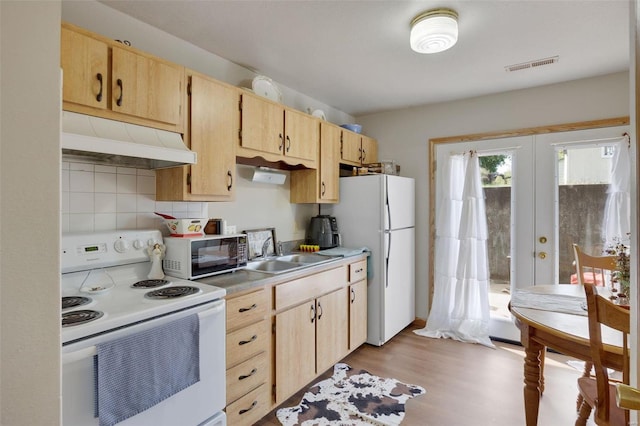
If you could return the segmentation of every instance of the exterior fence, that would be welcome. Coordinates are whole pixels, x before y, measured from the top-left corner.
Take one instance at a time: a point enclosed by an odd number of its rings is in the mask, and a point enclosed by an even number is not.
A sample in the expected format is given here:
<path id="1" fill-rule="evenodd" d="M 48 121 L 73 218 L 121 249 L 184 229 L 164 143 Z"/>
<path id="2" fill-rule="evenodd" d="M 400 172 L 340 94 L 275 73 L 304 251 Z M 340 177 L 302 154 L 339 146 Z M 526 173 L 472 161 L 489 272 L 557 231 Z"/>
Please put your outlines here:
<path id="1" fill-rule="evenodd" d="M 601 254 L 604 247 L 601 234 L 605 202 L 607 197 L 608 184 L 591 184 L 587 185 L 559 185 L 559 283 L 569 283 L 571 274 L 575 273 L 573 248 L 572 244 L 577 243 L 586 251 L 595 255 Z M 487 214 L 489 263 L 491 274 L 491 280 L 509 282 L 510 227 L 511 201 L 511 186 L 501 187 L 484 187 Z M 532 240 L 530 256 L 534 255 L 535 244 Z M 551 216 L 554 206 L 548 206 Z"/>

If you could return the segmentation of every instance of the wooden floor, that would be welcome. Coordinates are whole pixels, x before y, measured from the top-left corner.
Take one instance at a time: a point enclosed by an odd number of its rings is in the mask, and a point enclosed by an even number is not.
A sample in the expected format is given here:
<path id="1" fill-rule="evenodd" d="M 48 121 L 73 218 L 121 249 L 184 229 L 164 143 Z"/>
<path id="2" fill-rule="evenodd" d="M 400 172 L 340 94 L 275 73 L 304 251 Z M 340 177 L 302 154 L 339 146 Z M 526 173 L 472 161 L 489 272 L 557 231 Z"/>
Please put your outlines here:
<path id="1" fill-rule="evenodd" d="M 364 345 L 342 360 L 355 368 L 364 369 L 375 375 L 394 378 L 407 383 L 421 385 L 427 390 L 426 394 L 408 401 L 403 425 L 440 426 L 472 425 L 477 426 L 516 426 L 525 424 L 523 397 L 523 349 L 519 346 L 496 342 L 496 349 L 444 339 L 432 339 L 415 335 L 412 331 L 416 326 L 410 326 L 382 347 Z M 565 363 L 571 358 L 548 352 L 545 367 L 545 392 L 540 404 L 539 426 L 573 425 L 576 419 L 575 400 L 577 393 L 576 381 L 581 373 Z M 255 424 L 262 426 L 280 426 L 274 411 Z M 280 406 L 285 407 L 297 405 L 304 394 L 303 389 Z M 332 375 L 331 369 L 314 382 Z"/>

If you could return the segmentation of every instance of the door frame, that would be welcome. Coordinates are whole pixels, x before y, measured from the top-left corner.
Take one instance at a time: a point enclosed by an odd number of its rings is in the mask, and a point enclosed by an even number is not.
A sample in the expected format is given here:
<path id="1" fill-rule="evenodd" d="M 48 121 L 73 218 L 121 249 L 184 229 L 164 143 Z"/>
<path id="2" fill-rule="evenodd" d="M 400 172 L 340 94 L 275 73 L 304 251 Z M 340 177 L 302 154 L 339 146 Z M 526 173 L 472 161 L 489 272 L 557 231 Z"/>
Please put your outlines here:
<path id="1" fill-rule="evenodd" d="M 434 288 L 433 286 L 434 276 L 435 222 L 436 196 L 436 149 L 439 145 L 466 142 L 476 142 L 486 140 L 546 134 L 582 130 L 629 125 L 630 121 L 629 116 L 586 121 L 528 128 L 453 136 L 429 139 L 428 159 L 429 169 L 429 240 L 428 244 L 429 256 L 428 309 L 430 313 L 433 298 Z"/>

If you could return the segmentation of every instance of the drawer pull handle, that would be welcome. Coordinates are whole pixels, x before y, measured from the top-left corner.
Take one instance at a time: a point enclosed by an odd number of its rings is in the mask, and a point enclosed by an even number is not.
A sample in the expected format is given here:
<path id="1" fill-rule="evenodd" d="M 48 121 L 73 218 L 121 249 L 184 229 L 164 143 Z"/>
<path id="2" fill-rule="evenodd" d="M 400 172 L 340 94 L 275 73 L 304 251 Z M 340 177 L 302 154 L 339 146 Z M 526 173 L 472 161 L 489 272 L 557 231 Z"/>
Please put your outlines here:
<path id="1" fill-rule="evenodd" d="M 240 410 L 238 414 L 241 415 L 249 411 L 254 408 L 257 404 L 257 402 L 255 399 L 249 408 Z"/>
<path id="2" fill-rule="evenodd" d="M 352 297 L 351 299 L 351 303 L 354 303 L 356 295 L 355 292 L 355 291 L 352 287 L 351 292 Z"/>
<path id="3" fill-rule="evenodd" d="M 254 375 L 257 371 L 256 367 L 255 369 L 254 367 L 249 374 L 244 375 L 240 375 L 238 378 L 239 380 L 243 380 L 248 378 Z"/>
<path id="4" fill-rule="evenodd" d="M 363 268 L 360 268 L 356 270 L 355 269 L 355 273 L 358 273 L 363 272 Z"/>
<path id="5" fill-rule="evenodd" d="M 246 308 L 240 308 L 239 311 L 241 313 L 249 311 L 254 309 L 257 308 L 257 304 L 253 303 L 250 307 Z"/>
<path id="6" fill-rule="evenodd" d="M 320 320 L 322 316 L 323 312 L 323 310 L 321 305 L 318 301 L 318 314 L 317 319 Z"/>
<path id="7" fill-rule="evenodd" d="M 239 344 L 240 345 L 244 345 L 252 342 L 256 340 L 258 336 L 257 335 L 253 335 L 249 340 L 240 341 Z"/>
<path id="8" fill-rule="evenodd" d="M 314 323 L 316 314 L 315 310 L 315 306 L 313 305 L 314 304 L 310 305 L 310 311 L 311 317 L 310 319 L 311 323 Z"/>

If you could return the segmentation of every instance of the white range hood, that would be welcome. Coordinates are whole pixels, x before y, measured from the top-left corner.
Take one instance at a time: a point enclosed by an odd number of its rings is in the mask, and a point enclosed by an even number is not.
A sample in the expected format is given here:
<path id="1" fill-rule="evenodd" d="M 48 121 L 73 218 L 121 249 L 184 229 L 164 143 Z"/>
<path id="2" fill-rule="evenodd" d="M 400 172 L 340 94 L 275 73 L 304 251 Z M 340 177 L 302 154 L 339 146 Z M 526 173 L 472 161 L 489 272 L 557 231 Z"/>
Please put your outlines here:
<path id="1" fill-rule="evenodd" d="M 64 160 L 149 169 L 156 169 L 180 166 L 188 164 L 196 164 L 197 154 L 186 147 L 180 134 L 172 132 L 66 111 L 62 111 L 62 122 L 61 145 Z"/>

